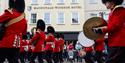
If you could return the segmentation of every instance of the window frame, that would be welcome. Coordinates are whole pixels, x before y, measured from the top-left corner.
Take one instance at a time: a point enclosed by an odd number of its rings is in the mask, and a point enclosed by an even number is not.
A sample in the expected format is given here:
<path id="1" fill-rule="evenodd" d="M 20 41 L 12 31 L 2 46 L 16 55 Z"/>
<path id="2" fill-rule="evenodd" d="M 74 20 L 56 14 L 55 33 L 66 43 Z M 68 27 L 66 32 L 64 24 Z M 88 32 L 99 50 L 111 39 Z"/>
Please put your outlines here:
<path id="1" fill-rule="evenodd" d="M 72 15 L 71 22 L 72 24 L 79 24 L 79 17 L 80 19 L 79 14 L 78 12 L 72 12 L 71 17 Z M 76 23 L 74 22 L 73 21 L 73 17 L 75 20 L 76 16 L 73 15 L 76 14 L 77 14 L 77 21 Z"/>
<path id="2" fill-rule="evenodd" d="M 33 23 L 31 24 L 36 23 L 37 23 L 37 13 L 31 13 L 31 22 L 29 23 Z M 35 19 L 33 15 L 35 15 L 36 18 Z M 35 20 L 35 21 L 34 22 L 34 20 Z"/>
<path id="3" fill-rule="evenodd" d="M 97 0 L 89 0 L 89 4 L 97 4 Z"/>
<path id="4" fill-rule="evenodd" d="M 0 3 L 0 16 L 2 12 L 2 7 Z"/>
<path id="5" fill-rule="evenodd" d="M 36 5 L 38 4 L 38 0 L 31 0 L 31 4 Z"/>
<path id="6" fill-rule="evenodd" d="M 71 0 L 71 4 L 78 4 L 78 0 Z"/>
<path id="7" fill-rule="evenodd" d="M 50 12 L 45 12 L 44 14 L 44 19 L 45 23 L 47 24 L 51 24 L 51 16 Z M 45 14 L 49 14 L 49 18 L 49 21 L 45 21 L 48 20 L 48 18 L 45 17 L 46 15 Z M 47 23 L 48 22 L 50 23 Z M 48 17 L 48 16 L 47 16 L 47 17 Z"/>
<path id="8" fill-rule="evenodd" d="M 44 5 L 51 5 L 52 4 L 52 0 L 49 0 L 49 2 L 45 2 L 48 0 L 44 0 Z"/>
<path id="9" fill-rule="evenodd" d="M 58 0 L 58 3 L 56 4 L 60 5 L 64 5 L 65 1 L 64 3 L 64 0 Z"/>
<path id="10" fill-rule="evenodd" d="M 65 15 L 64 12 L 59 12 L 57 16 L 57 24 L 65 24 L 65 16 L 64 15 Z M 64 14 L 61 16 L 60 14 Z M 62 19 L 62 21 L 60 19 Z M 63 16 L 63 17 L 62 17 Z"/>

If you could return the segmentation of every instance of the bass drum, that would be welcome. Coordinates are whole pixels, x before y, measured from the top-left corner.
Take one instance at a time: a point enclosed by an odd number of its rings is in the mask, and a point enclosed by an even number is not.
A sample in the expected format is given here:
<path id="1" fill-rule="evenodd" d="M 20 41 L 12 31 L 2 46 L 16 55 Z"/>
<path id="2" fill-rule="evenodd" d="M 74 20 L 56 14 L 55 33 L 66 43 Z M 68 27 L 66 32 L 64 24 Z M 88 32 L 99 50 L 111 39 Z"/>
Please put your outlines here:
<path id="1" fill-rule="evenodd" d="M 93 45 L 94 45 L 95 42 L 92 40 L 87 38 L 83 33 L 84 32 L 80 32 L 78 36 L 78 41 L 81 45 L 85 47 L 89 47 Z"/>

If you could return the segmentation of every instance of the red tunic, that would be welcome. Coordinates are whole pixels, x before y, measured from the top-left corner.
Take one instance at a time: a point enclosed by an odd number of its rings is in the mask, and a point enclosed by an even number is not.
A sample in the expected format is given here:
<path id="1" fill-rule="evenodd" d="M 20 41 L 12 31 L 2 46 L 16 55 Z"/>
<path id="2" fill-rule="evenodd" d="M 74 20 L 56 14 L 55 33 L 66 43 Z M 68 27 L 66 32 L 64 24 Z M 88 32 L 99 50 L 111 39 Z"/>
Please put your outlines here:
<path id="1" fill-rule="evenodd" d="M 48 51 L 46 50 L 51 50 L 52 51 L 53 50 L 53 46 L 55 39 L 53 34 L 49 34 L 46 39 L 46 43 L 45 50 Z"/>
<path id="2" fill-rule="evenodd" d="M 64 47 L 64 39 L 62 38 L 59 39 L 60 46 L 60 50 L 63 51 Z"/>
<path id="3" fill-rule="evenodd" d="M 43 32 L 36 32 L 36 33 L 32 39 L 31 38 L 31 43 L 30 44 L 36 41 L 34 40 L 38 41 L 37 42 L 34 49 L 33 48 L 33 52 L 40 52 L 44 51 L 44 45 L 45 37 L 45 33 Z"/>
<path id="4" fill-rule="evenodd" d="M 84 47 L 84 51 L 87 52 L 92 52 L 93 50 L 93 48 L 91 47 Z"/>
<path id="5" fill-rule="evenodd" d="M 28 52 L 32 52 L 33 50 L 32 51 L 33 46 L 28 44 Z"/>
<path id="6" fill-rule="evenodd" d="M 22 34 L 26 34 L 27 28 L 27 22 L 25 18 L 23 19 L 22 20 L 7 27 L 6 26 L 6 30 L 3 38 L 1 42 L 0 43 L 0 48 L 16 48 L 14 47 L 19 48 L 20 46 L 20 42 L 22 38 Z M 12 10 L 12 13 L 8 12 L 10 11 L 5 10 L 4 14 L 0 16 L 0 23 L 5 22 L 7 22 L 21 15 L 22 13 L 17 12 L 16 10 Z"/>
<path id="7" fill-rule="evenodd" d="M 109 47 L 119 46 L 124 47 L 125 47 L 125 8 L 121 7 L 119 7 L 115 8 L 112 12 L 111 14 L 110 12 L 109 20 L 108 21 L 108 25 L 106 29 L 103 29 L 103 32 L 106 32 L 104 33 L 108 32 L 108 43 Z"/>
<path id="8" fill-rule="evenodd" d="M 106 39 L 103 38 L 101 39 L 99 39 L 95 41 L 95 43 L 94 47 L 96 51 L 103 51 L 104 49 L 104 40 Z"/>
<path id="9" fill-rule="evenodd" d="M 55 46 L 53 50 L 54 53 L 59 52 L 60 52 L 60 43 L 58 39 L 54 41 L 54 44 Z"/>
<path id="10" fill-rule="evenodd" d="M 28 40 L 23 40 L 21 41 L 20 52 L 25 52 L 25 50 L 26 48 L 28 52 Z"/>

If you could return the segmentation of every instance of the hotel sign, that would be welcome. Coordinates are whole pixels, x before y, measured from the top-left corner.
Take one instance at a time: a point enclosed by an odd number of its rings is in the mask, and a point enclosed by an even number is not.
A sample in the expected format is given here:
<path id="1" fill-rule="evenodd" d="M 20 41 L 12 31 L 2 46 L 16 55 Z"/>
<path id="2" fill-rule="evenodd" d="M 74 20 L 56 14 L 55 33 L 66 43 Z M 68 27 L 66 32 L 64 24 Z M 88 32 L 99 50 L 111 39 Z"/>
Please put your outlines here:
<path id="1" fill-rule="evenodd" d="M 38 7 L 33 7 L 33 9 L 82 9 L 82 7 L 80 6 L 36 6 Z"/>

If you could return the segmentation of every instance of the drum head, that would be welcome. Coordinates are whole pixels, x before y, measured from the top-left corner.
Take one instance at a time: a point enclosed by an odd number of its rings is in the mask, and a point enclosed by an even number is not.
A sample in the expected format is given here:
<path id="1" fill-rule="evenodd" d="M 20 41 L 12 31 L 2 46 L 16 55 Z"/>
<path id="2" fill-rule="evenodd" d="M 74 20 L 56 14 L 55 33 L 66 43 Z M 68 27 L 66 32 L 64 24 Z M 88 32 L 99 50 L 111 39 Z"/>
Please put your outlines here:
<path id="1" fill-rule="evenodd" d="M 78 36 L 78 41 L 81 45 L 85 47 L 89 47 L 93 45 L 95 42 L 93 40 L 89 39 L 86 37 L 85 36 L 83 33 L 84 32 L 80 32 Z"/>
<path id="2" fill-rule="evenodd" d="M 91 30 L 93 29 L 93 28 L 106 26 L 107 24 L 107 23 L 103 18 L 99 17 L 93 17 L 89 19 L 84 23 L 83 28 L 84 35 L 88 38 L 94 40 L 102 38 L 104 38 L 105 34 L 97 34 Z"/>

